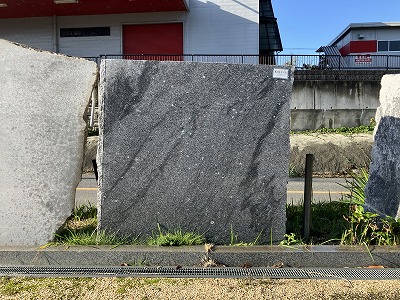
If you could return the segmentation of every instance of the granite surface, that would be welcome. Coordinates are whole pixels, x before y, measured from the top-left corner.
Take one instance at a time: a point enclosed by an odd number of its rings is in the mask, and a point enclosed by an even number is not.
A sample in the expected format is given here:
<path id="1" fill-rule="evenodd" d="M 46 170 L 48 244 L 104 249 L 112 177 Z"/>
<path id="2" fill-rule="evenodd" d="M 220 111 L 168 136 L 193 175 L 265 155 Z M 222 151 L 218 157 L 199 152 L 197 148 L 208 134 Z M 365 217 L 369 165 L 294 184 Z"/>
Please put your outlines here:
<path id="1" fill-rule="evenodd" d="M 62 56 L 47 52 L 34 50 L 5 41 L 0 39 L 0 121 L 0 245 L 38 245 L 47 243 L 54 237 L 54 233 L 65 221 L 70 214 L 74 206 L 75 189 L 80 181 L 86 124 L 83 117 L 97 76 L 97 67 L 95 63 L 84 60 Z"/>
<path id="2" fill-rule="evenodd" d="M 374 144 L 372 150 L 372 161 L 370 166 L 368 183 L 365 189 L 366 197 L 366 210 L 373 211 L 378 213 L 383 216 L 400 217 L 400 120 L 400 75 L 384 75 L 381 82 L 380 101 L 380 105 L 377 110 L 376 119 L 377 124 L 374 134 Z"/>
<path id="3" fill-rule="evenodd" d="M 199 63 L 109 60 L 103 60 L 101 64 L 100 105 L 100 136 L 98 153 L 99 175 L 99 229 L 133 237 L 156 233 L 158 223 L 163 230 L 180 228 L 184 231 L 193 230 L 202 233 L 211 241 L 218 243 L 229 243 L 232 235 L 234 242 L 253 242 L 261 232 L 260 241 L 269 243 L 271 239 L 275 242 L 283 238 L 285 227 L 286 186 L 288 177 L 289 143 L 289 106 L 292 83 L 292 73 L 291 69 L 260 65 L 239 65 Z"/>

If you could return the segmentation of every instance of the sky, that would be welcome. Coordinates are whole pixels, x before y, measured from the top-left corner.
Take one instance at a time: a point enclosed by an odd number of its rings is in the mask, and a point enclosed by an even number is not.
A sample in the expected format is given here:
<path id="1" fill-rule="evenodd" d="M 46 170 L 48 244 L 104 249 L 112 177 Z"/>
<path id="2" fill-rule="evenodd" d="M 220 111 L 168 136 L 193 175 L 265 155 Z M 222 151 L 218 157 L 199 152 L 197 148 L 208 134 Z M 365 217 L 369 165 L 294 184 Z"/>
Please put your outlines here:
<path id="1" fill-rule="evenodd" d="M 297 0 L 272 0 L 273 7 L 275 16 L 277 20 L 284 50 L 281 54 L 316 54 L 315 51 L 321 46 L 327 45 L 336 37 L 351 23 L 380 22 L 400 22 L 400 0 Z"/>

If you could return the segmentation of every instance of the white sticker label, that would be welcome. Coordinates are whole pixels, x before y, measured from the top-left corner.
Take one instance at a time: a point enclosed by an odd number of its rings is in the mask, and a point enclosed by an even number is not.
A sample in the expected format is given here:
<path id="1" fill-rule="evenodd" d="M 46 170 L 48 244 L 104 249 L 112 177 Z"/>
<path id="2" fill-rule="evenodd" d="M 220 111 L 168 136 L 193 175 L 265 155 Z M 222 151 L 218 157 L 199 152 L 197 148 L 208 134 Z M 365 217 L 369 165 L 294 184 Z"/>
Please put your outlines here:
<path id="1" fill-rule="evenodd" d="M 273 78 L 288 79 L 289 77 L 289 70 L 287 69 L 274 69 L 273 72 Z"/>

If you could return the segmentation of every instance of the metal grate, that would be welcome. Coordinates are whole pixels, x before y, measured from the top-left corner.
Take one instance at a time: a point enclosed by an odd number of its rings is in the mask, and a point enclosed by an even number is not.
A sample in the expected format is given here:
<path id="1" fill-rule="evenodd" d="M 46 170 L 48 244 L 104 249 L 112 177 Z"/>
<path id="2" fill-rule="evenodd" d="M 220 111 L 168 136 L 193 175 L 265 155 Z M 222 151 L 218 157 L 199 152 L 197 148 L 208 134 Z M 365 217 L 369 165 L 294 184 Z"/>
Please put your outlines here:
<path id="1" fill-rule="evenodd" d="M 16 276 L 39 277 L 142 277 L 199 278 L 248 278 L 297 279 L 334 279 L 357 280 L 388 280 L 400 279 L 400 269 L 389 269 L 335 268 L 331 269 L 317 268 L 296 269 L 294 268 L 235 268 L 231 267 L 217 268 L 190 268 L 186 267 L 182 268 L 164 267 L 73 267 L 51 266 L 2 266 L 0 269 L 0 276 Z"/>

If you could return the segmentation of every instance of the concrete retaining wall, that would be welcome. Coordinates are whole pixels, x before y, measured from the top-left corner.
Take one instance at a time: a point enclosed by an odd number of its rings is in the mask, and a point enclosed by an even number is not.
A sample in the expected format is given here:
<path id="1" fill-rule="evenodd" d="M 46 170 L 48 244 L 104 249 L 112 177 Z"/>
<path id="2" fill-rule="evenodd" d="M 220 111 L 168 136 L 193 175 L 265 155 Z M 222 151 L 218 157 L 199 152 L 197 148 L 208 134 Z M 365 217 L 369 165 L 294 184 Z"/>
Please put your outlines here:
<path id="1" fill-rule="evenodd" d="M 352 127 L 363 125 L 370 125 L 371 119 L 375 117 L 376 110 L 379 105 L 379 92 L 381 87 L 380 82 L 383 75 L 389 73 L 396 73 L 400 71 L 376 70 L 297 70 L 295 73 L 295 79 L 292 92 L 291 113 L 291 129 L 295 131 L 325 128 Z"/>

